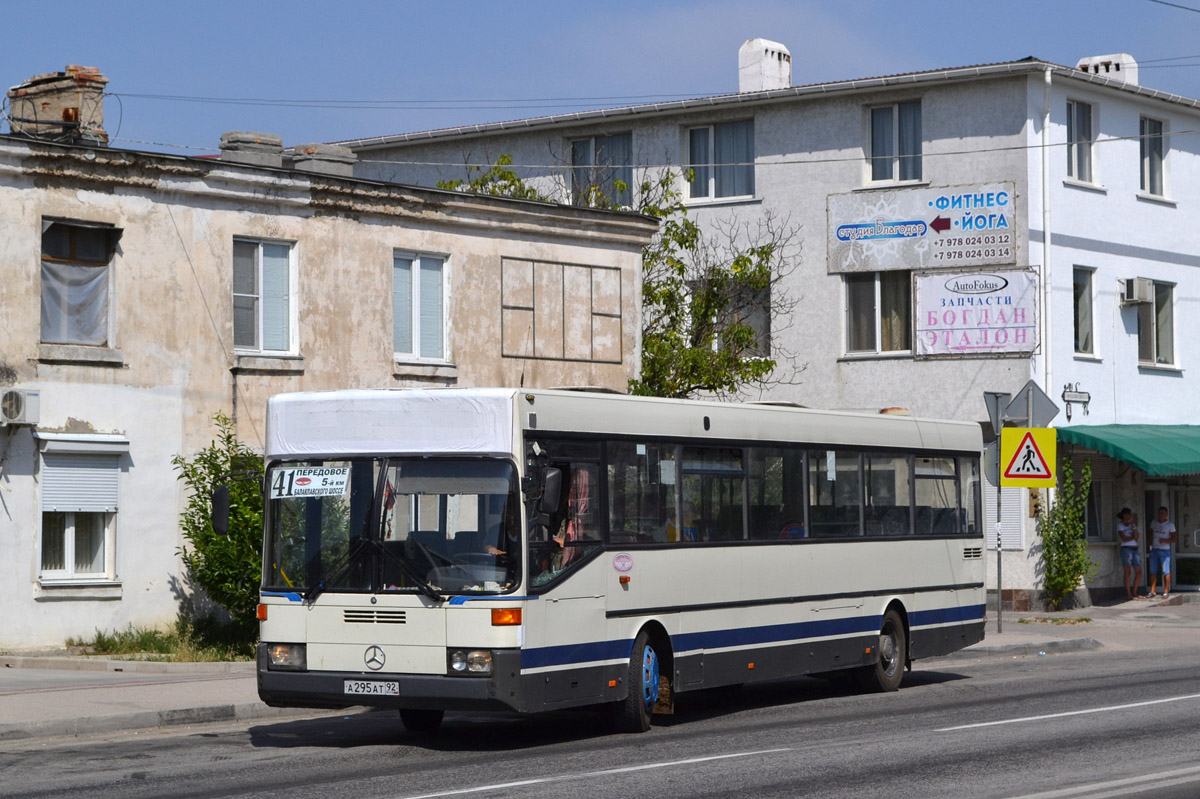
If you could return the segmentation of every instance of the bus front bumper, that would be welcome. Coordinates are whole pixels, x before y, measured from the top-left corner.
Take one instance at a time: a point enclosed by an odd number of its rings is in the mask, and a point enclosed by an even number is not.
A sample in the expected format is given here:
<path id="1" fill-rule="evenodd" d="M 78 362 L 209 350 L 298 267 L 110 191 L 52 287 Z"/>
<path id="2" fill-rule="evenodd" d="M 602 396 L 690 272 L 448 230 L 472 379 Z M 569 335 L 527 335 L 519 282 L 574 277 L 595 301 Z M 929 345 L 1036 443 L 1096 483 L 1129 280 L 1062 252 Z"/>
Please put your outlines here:
<path id="1" fill-rule="evenodd" d="M 258 693 L 263 702 L 272 707 L 340 708 L 352 706 L 366 706 L 401 709 L 493 710 L 500 709 L 519 710 L 520 650 L 494 650 L 492 676 L 481 677 L 363 672 L 269 670 L 265 644 L 260 643 L 257 652 Z M 398 686 L 398 695 L 346 694 L 346 681 L 395 682 Z"/>

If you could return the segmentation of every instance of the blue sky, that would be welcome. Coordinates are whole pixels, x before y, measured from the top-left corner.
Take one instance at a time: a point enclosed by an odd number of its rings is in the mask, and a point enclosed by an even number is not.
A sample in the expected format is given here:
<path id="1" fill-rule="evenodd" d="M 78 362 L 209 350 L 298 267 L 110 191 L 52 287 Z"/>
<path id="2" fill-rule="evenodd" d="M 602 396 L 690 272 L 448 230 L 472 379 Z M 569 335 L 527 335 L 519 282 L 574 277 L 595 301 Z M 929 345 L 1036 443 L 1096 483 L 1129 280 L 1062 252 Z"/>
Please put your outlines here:
<path id="1" fill-rule="evenodd" d="M 1031 55 L 1067 65 L 1086 55 L 1128 52 L 1142 63 L 1142 85 L 1200 98 L 1200 0 L 1179 0 L 1173 5 L 1153 0 L 897 0 L 885 3 L 862 0 L 740 0 L 736 2 L 609 0 L 605 3 L 428 1 L 422 2 L 231 2 L 221 0 L 199 3 L 58 0 L 54 3 L 14 3 L 4 11 L 7 33 L 0 49 L 0 80 L 7 87 L 72 63 L 99 67 L 110 79 L 105 123 L 116 147 L 196 153 L 215 149 L 223 130 L 254 130 L 278 133 L 286 144 L 339 140 L 584 109 L 737 91 L 737 49 L 744 40 L 759 36 L 783 42 L 793 55 L 793 83 L 801 84 L 1023 58 Z"/>

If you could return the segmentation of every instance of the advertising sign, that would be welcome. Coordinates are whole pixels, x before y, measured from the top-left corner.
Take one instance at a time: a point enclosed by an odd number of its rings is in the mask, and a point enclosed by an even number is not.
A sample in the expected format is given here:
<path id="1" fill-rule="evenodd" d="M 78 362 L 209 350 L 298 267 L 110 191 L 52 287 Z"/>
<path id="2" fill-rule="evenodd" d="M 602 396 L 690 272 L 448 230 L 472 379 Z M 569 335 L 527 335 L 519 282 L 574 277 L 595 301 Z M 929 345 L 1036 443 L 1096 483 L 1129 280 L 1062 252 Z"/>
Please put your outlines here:
<path id="1" fill-rule="evenodd" d="M 919 273 L 914 276 L 915 357 L 962 356 L 1025 354 L 1035 351 L 1038 341 L 1038 282 L 1036 273 L 1030 270 Z"/>
<path id="2" fill-rule="evenodd" d="M 935 188 L 915 188 L 830 195 L 828 199 L 828 268 L 831 273 L 1013 264 L 1017 262 L 1015 185 L 1010 182 Z"/>

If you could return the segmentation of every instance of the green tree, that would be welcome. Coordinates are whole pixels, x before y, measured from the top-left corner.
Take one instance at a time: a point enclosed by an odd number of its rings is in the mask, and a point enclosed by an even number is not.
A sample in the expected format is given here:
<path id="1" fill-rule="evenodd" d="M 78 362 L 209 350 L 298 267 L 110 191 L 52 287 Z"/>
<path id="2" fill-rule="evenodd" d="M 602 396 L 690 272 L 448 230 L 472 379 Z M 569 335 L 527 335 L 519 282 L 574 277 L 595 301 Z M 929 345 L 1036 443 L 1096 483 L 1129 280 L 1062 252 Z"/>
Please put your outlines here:
<path id="1" fill-rule="evenodd" d="M 798 230 L 767 212 L 757 224 L 716 223 L 705 231 L 691 218 L 677 188 L 681 174 L 665 169 L 641 182 L 631 194 L 633 206 L 622 208 L 658 219 L 660 227 L 651 243 L 642 250 L 642 370 L 628 385 L 631 394 L 684 398 L 699 394 L 732 395 L 777 383 L 793 382 L 804 368 L 779 344 L 777 334 L 788 326 L 794 303 L 780 281 L 793 270 L 799 256 Z M 468 166 L 468 180 L 438 182 L 440 188 L 527 199 L 554 200 L 530 187 L 514 170 L 511 155 L 501 155 L 490 171 Z M 601 186 L 574 193 L 578 204 L 617 210 Z M 614 180 L 612 194 L 624 196 L 629 186 Z M 555 193 L 566 195 L 566 188 L 560 185 Z"/>
<path id="2" fill-rule="evenodd" d="M 186 543 L 178 550 L 191 578 L 210 598 L 228 611 L 235 625 L 252 636 L 261 575 L 261 553 L 263 512 L 261 483 L 263 471 L 263 460 L 238 438 L 231 418 L 219 412 L 212 417 L 218 433 L 213 442 L 190 459 L 177 455 L 172 460 L 189 492 L 188 504 L 181 515 L 181 527 Z M 224 484 L 230 488 L 230 518 L 228 535 L 218 535 L 212 528 L 210 498 L 213 487 Z"/>
<path id="3" fill-rule="evenodd" d="M 1064 460 L 1060 466 L 1058 486 L 1052 502 L 1038 517 L 1037 531 L 1041 539 L 1042 579 L 1048 602 L 1052 609 L 1061 609 L 1064 599 L 1073 593 L 1083 579 L 1094 574 L 1098 565 L 1088 556 L 1084 516 L 1086 502 L 1091 486 L 1091 464 L 1086 461 L 1079 480 L 1075 480 L 1070 462 Z"/>

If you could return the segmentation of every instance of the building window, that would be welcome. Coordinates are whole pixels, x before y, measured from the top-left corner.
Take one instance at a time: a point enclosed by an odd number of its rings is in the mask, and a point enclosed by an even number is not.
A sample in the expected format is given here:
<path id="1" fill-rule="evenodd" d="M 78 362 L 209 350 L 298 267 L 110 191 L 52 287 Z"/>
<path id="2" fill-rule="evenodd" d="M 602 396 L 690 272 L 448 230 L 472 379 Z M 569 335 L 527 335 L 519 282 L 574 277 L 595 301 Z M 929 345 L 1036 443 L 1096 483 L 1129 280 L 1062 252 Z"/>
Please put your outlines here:
<path id="1" fill-rule="evenodd" d="M 45 343 L 106 346 L 110 343 L 109 328 L 109 302 L 112 258 L 122 231 L 111 226 L 65 221 L 43 220 L 41 263 L 41 341 Z"/>
<path id="2" fill-rule="evenodd" d="M 690 179 L 688 184 L 690 199 L 753 196 L 755 191 L 754 176 L 755 149 L 753 119 L 688 129 L 688 138 Z"/>
<path id="3" fill-rule="evenodd" d="M 1068 159 L 1067 172 L 1068 176 L 1082 182 L 1092 183 L 1093 179 L 1092 160 L 1093 127 L 1092 108 L 1090 104 L 1074 101 L 1067 101 L 1067 151 Z"/>
<path id="4" fill-rule="evenodd" d="M 1159 120 L 1142 117 L 1140 121 L 1141 191 L 1156 196 L 1165 196 L 1164 181 L 1164 160 L 1165 152 L 1164 123 Z"/>
<path id="5" fill-rule="evenodd" d="M 286 353 L 294 350 L 292 313 L 293 271 L 291 263 L 292 246 L 286 243 L 235 240 L 233 256 L 233 303 L 235 348 L 244 351 L 271 353 Z"/>
<path id="6" fill-rule="evenodd" d="M 43 455 L 40 477 L 42 519 L 40 569 L 41 579 L 81 579 L 110 578 L 108 560 L 111 545 L 115 537 L 119 456 L 46 451 Z"/>
<path id="7" fill-rule="evenodd" d="M 723 345 L 736 351 L 742 357 L 770 357 L 771 347 L 771 288 L 768 286 L 755 292 L 744 290 L 736 293 L 726 311 L 728 318 L 721 326 L 724 332 L 721 337 Z M 729 333 L 730 327 L 739 326 L 738 335 L 732 337 Z"/>
<path id="8" fill-rule="evenodd" d="M 440 361 L 446 359 L 445 332 L 445 259 L 440 256 L 396 253 L 393 262 L 393 330 L 394 352 L 396 356 Z"/>
<path id="9" fill-rule="evenodd" d="M 1171 365 L 1175 363 L 1173 347 L 1173 284 L 1154 282 L 1154 302 L 1138 304 L 1139 361 L 1144 364 Z"/>
<path id="10" fill-rule="evenodd" d="M 870 108 L 871 181 L 913 181 L 922 179 L 922 149 L 921 106 L 920 100 Z"/>
<path id="11" fill-rule="evenodd" d="M 632 133 L 604 135 L 571 141 L 572 175 L 572 196 L 574 204 L 603 207 L 631 205 L 632 168 Z"/>
<path id="12" fill-rule="evenodd" d="M 911 271 L 904 270 L 845 275 L 847 309 L 846 328 L 847 353 L 868 353 L 911 351 Z"/>
<path id="13" fill-rule="evenodd" d="M 1093 270 L 1081 267 L 1074 267 L 1074 345 L 1076 354 L 1089 355 L 1094 355 L 1095 351 L 1093 335 L 1094 331 L 1093 320 Z"/>

